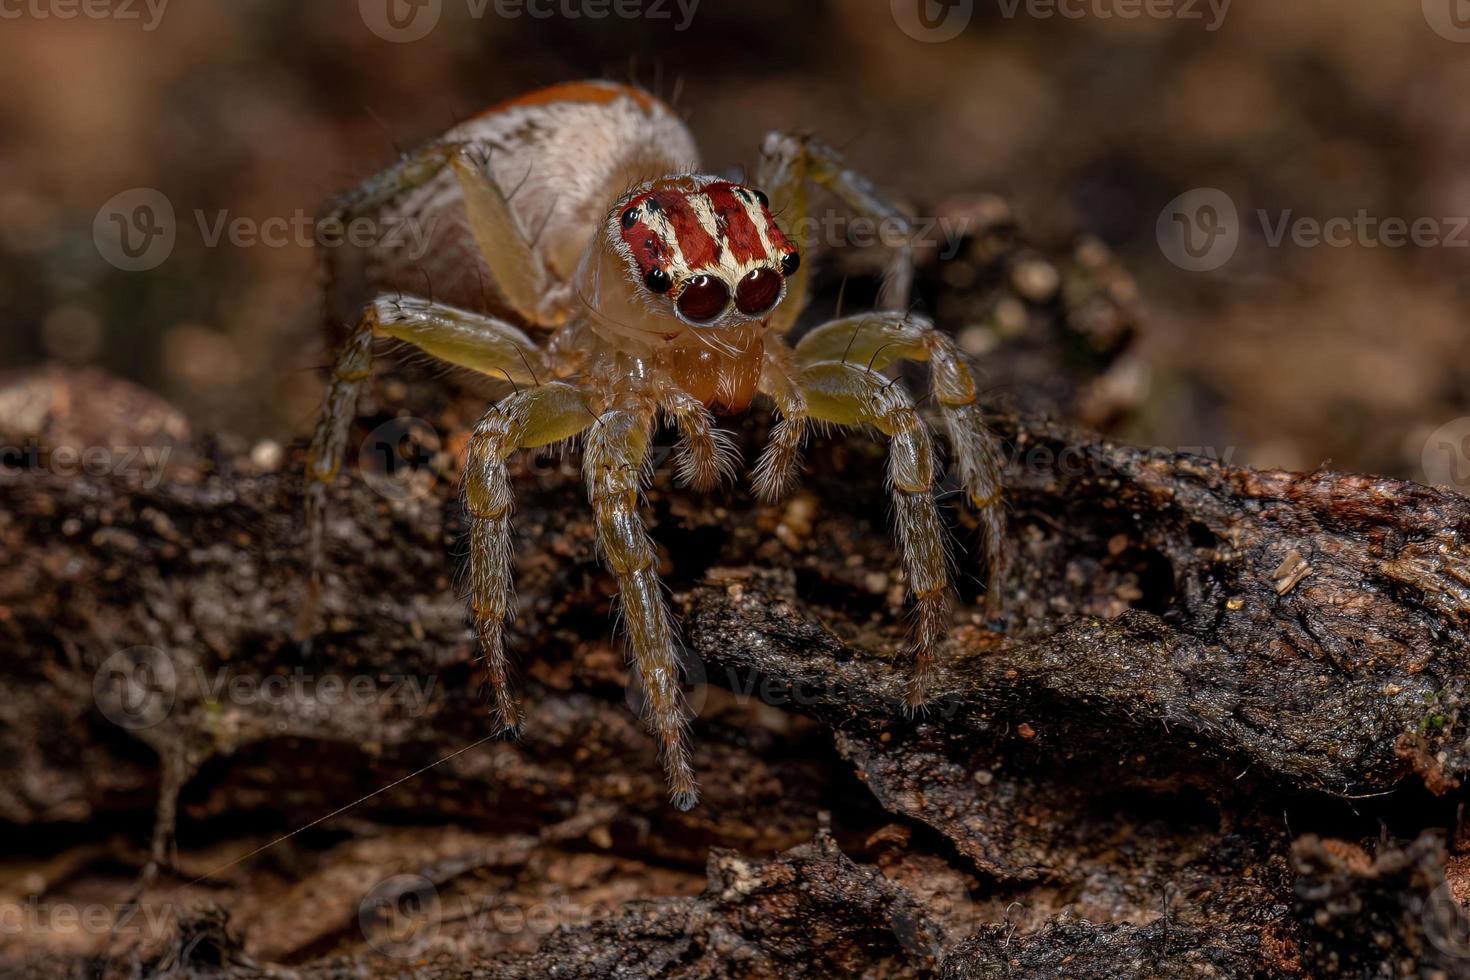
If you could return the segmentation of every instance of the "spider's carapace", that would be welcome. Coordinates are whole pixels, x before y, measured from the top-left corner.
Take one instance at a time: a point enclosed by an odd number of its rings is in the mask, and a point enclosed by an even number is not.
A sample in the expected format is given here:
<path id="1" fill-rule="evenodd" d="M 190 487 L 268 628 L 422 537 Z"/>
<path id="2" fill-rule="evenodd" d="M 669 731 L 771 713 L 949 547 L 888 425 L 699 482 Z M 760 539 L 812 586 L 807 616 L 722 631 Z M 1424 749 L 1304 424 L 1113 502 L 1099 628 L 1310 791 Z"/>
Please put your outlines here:
<path id="1" fill-rule="evenodd" d="M 664 419 L 680 429 L 679 476 L 698 490 L 735 476 L 738 453 L 715 420 L 765 396 L 780 417 L 751 477 L 756 494 L 774 500 L 791 485 L 811 421 L 869 428 L 887 437 L 895 530 L 916 613 L 908 704 L 922 705 L 933 679 L 933 650 L 950 621 L 946 539 L 934 496 L 936 469 L 930 431 L 907 392 L 883 373 L 901 359 L 930 362 L 931 390 L 965 497 L 979 511 L 993 606 L 1002 569 L 1002 515 L 995 444 L 983 422 L 971 373 L 951 339 L 917 315 L 881 311 L 819 324 L 792 346 L 784 339 L 804 301 L 806 268 L 782 225 L 806 217 L 809 184 L 821 185 L 861 215 L 901 222 L 902 215 L 828 147 L 807 135 L 769 135 L 753 182 L 701 173 L 691 133 L 668 106 L 639 89 L 603 82 L 575 82 L 543 89 L 494 106 L 340 198 L 328 216 L 341 222 L 365 215 L 417 222 L 430 236 L 426 252 L 378 247 L 355 277 L 371 289 L 365 305 L 342 297 L 343 269 L 331 266 L 328 313 L 350 311 L 356 326 L 339 356 L 311 451 L 307 496 L 310 568 L 315 591 L 323 541 L 323 510 L 378 337 L 406 342 L 445 362 L 512 382 L 516 390 L 489 408 L 471 436 L 462 483 L 469 524 L 471 607 L 500 721 L 507 730 L 521 725 L 521 709 L 510 683 L 503 631 L 511 603 L 511 488 L 505 461 L 516 450 L 579 439 L 601 556 L 618 580 L 622 615 L 674 804 L 685 809 L 697 802 L 674 630 L 654 568 L 656 555 L 637 510 L 653 430 Z M 908 248 L 898 248 L 890 272 L 890 293 L 903 307 L 910 277 Z"/>

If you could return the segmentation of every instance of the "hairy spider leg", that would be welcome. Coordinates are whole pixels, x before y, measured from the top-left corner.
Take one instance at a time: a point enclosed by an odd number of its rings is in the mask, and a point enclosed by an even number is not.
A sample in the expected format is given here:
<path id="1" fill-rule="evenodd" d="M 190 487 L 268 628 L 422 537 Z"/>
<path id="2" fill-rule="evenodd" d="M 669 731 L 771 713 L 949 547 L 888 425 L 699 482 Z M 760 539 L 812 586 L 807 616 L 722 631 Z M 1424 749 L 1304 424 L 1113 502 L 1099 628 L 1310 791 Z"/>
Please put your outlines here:
<path id="1" fill-rule="evenodd" d="M 922 705 L 929 695 L 933 672 L 933 647 L 947 631 L 950 612 L 946 540 L 933 490 L 935 470 L 930 432 L 902 385 L 857 363 L 820 362 L 803 367 L 796 379 L 812 419 L 846 427 L 871 426 L 889 438 L 887 481 L 892 498 L 894 530 L 915 608 L 912 638 L 913 669 L 906 689 L 906 703 L 914 709 Z"/>
<path id="2" fill-rule="evenodd" d="M 979 517 L 986 576 L 986 608 L 992 615 L 998 612 L 1005 566 L 1005 512 L 1001 486 L 1002 451 L 998 441 L 985 423 L 973 374 L 953 339 L 935 328 L 929 319 L 914 314 L 874 313 L 834 320 L 811 329 L 795 346 L 794 355 L 799 366 L 833 361 L 861 365 L 880 372 L 900 359 L 929 363 L 930 391 L 945 427 L 954 464 L 967 500 Z"/>
<path id="3" fill-rule="evenodd" d="M 811 244 L 808 188 L 812 183 L 831 192 L 859 216 L 877 220 L 892 228 L 903 241 L 894 247 L 879 299 L 882 308 L 900 310 L 908 306 L 914 275 L 909 219 L 864 176 L 847 166 L 840 152 L 809 134 L 772 132 L 765 137 L 756 185 L 768 192 L 774 214 L 782 221 L 788 233 L 803 246 Z M 788 299 L 772 314 L 771 325 L 779 333 L 787 333 L 795 323 L 806 300 L 810 269 L 805 265 L 788 279 Z"/>

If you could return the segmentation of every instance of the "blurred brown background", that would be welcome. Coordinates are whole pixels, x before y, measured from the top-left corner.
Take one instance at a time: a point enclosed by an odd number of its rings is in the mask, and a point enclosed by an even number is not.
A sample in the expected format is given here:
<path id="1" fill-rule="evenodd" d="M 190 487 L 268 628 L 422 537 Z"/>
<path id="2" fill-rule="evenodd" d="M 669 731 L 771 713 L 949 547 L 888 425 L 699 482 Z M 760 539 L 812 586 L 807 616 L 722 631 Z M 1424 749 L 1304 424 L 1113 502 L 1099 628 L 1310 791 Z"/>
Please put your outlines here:
<path id="1" fill-rule="evenodd" d="M 102 366 L 165 394 L 204 428 L 241 440 L 301 438 L 314 418 L 326 353 L 314 322 L 315 264 L 310 247 L 206 245 L 194 212 L 255 220 L 313 214 L 324 199 L 488 103 L 546 83 L 591 76 L 637 82 L 678 98 L 713 170 L 751 164 L 766 129 L 807 126 L 844 148 L 856 166 L 917 208 L 955 191 L 992 191 L 1012 199 L 1030 237 L 1060 243 L 1087 232 L 1109 243 L 1136 275 L 1149 316 L 1141 343 L 1152 381 L 1143 409 L 1125 434 L 1144 443 L 1208 447 L 1250 465 L 1363 469 L 1422 479 L 1421 454 L 1431 431 L 1470 412 L 1469 300 L 1464 285 L 1470 230 L 1456 247 L 1268 247 L 1253 214 L 1435 218 L 1447 231 L 1469 211 L 1470 31 L 1459 39 L 1452 0 L 1237 0 L 1221 13 L 1202 0 L 1176 0 L 1174 17 L 1121 18 L 1131 0 L 1063 0 L 1084 17 L 1045 16 L 1045 0 L 974 0 L 961 35 L 935 44 L 908 35 L 885 0 L 701 0 L 689 19 L 674 0 L 643 0 L 644 17 L 499 16 L 471 17 L 469 0 L 443 0 L 439 24 L 419 41 L 390 44 L 367 26 L 375 0 L 173 0 L 157 20 L 142 1 L 107 18 L 60 18 L 68 0 L 30 0 L 7 8 L 0 34 L 0 362 L 11 368 L 50 360 Z M 1242 214 L 1241 249 L 1223 269 L 1199 274 L 1172 265 L 1156 242 L 1156 220 L 1169 201 L 1196 186 L 1223 188 Z M 176 209 L 177 244 L 157 269 L 127 273 L 103 261 L 92 235 L 103 202 L 133 187 L 157 188 Z M 963 1 L 930 12 L 965 15 Z"/>

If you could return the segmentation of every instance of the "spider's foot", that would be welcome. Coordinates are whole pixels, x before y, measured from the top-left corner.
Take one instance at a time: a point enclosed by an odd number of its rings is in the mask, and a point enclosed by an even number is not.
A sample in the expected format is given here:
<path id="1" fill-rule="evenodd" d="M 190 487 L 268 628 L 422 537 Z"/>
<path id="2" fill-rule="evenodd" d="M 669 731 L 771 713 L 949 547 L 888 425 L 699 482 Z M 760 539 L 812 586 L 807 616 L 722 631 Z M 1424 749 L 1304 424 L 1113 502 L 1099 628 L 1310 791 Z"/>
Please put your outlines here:
<path id="1" fill-rule="evenodd" d="M 931 702 L 932 670 L 929 664 L 922 661 L 915 668 L 905 684 L 903 709 L 905 717 L 912 719 L 925 715 Z"/>
<path id="2" fill-rule="evenodd" d="M 509 740 L 515 740 L 520 737 L 523 725 L 523 719 L 519 711 L 518 705 L 512 703 L 508 706 L 504 705 L 498 706 L 493 718 L 499 727 L 497 734 L 502 738 Z"/>
<path id="3" fill-rule="evenodd" d="M 678 810 L 687 812 L 697 805 L 699 800 L 699 795 L 697 787 L 691 785 L 689 788 L 671 791 L 670 802 Z"/>

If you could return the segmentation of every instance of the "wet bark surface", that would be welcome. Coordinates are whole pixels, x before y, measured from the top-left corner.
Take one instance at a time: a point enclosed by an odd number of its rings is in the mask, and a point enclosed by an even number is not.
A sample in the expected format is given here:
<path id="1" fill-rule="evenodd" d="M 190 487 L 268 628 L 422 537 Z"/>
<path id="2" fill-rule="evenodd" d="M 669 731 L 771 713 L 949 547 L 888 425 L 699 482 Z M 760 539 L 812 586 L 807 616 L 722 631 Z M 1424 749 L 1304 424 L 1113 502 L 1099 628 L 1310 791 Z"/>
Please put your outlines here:
<path id="1" fill-rule="evenodd" d="M 887 529 L 880 446 L 861 437 L 814 440 L 804 487 L 781 505 L 756 505 L 742 486 L 695 496 L 658 467 L 646 507 L 684 639 L 703 803 L 689 814 L 671 809 L 612 625 L 613 579 L 597 565 L 575 460 L 518 459 L 516 649 L 528 720 L 518 741 L 490 738 L 481 676 L 459 593 L 463 522 L 453 472 L 482 399 L 408 368 L 384 365 L 351 443 L 365 448 L 335 486 L 320 618 L 301 631 L 300 449 L 238 446 L 196 434 L 166 406 L 111 378 L 54 371 L 7 379 L 0 400 L 8 457 L 0 485 L 0 720 L 0 813 L 10 840 L 1 876 L 6 971 L 41 976 L 1283 977 L 1470 976 L 1470 858 L 1460 823 L 1470 759 L 1470 500 L 1421 486 L 1362 476 L 1245 471 L 1196 454 L 1131 448 L 1092 433 L 1127 413 L 1136 321 L 1121 274 L 1094 243 L 1041 257 L 983 202 L 953 203 L 987 218 L 943 277 L 929 266 L 920 291 L 947 330 L 986 324 L 984 373 L 1007 384 L 994 420 L 1007 446 L 1012 557 L 1000 616 L 982 614 L 969 515 L 953 510 L 959 607 L 930 709 L 913 717 L 901 710 L 906 608 Z M 106 465 L 64 467 L 57 447 L 112 447 Z M 769 422 L 760 412 L 732 422 L 749 461 Z"/>

